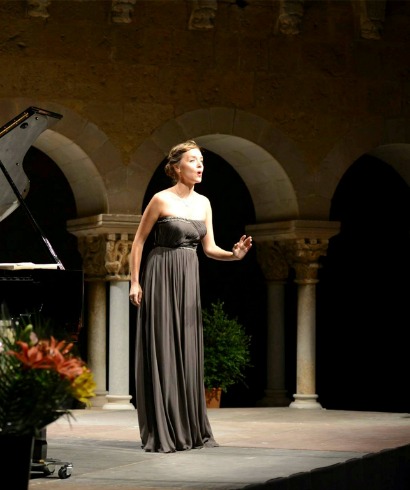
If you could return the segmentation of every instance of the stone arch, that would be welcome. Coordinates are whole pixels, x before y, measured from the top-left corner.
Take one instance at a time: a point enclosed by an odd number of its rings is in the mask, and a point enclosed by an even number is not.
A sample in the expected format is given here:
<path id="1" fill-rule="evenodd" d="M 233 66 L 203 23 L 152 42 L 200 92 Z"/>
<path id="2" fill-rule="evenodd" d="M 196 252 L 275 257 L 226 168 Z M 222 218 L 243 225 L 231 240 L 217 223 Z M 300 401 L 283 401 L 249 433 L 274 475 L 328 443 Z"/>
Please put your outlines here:
<path id="1" fill-rule="evenodd" d="M 189 112 L 169 121 L 156 130 L 144 143 L 137 148 L 131 158 L 130 171 L 135 182 L 134 188 L 139 190 L 140 195 L 136 196 L 137 206 L 141 210 L 145 191 L 152 175 L 171 147 L 181 141 L 193 138 L 202 146 L 218 154 L 231 165 L 243 179 L 248 188 L 254 203 L 257 222 L 265 222 L 299 218 L 301 213 L 297 196 L 307 181 L 306 168 L 300 152 L 294 143 L 264 119 L 239 110 L 224 108 L 210 108 Z"/>
<path id="2" fill-rule="evenodd" d="M 37 139 L 32 145 L 40 150 L 52 159 L 58 166 L 64 174 L 73 192 L 77 211 L 77 217 L 83 217 L 102 213 L 107 208 L 106 191 L 101 177 L 92 161 L 80 146 L 60 133 L 47 128 Z"/>
<path id="3" fill-rule="evenodd" d="M 121 176 L 126 176 L 126 169 L 122 163 L 119 152 L 109 141 L 105 134 L 93 124 L 72 111 L 59 104 L 31 99 L 22 98 L 18 99 L 0 99 L 0 109 L 5 123 L 31 106 L 38 107 L 63 115 L 63 118 L 41 134 L 32 145 L 37 148 L 51 158 L 59 167 L 66 177 L 75 197 L 77 209 L 77 217 L 84 217 L 97 214 L 111 212 L 125 212 L 124 208 L 128 210 L 126 205 L 122 207 L 116 203 L 116 197 L 121 194 L 118 189 L 121 185 Z"/>

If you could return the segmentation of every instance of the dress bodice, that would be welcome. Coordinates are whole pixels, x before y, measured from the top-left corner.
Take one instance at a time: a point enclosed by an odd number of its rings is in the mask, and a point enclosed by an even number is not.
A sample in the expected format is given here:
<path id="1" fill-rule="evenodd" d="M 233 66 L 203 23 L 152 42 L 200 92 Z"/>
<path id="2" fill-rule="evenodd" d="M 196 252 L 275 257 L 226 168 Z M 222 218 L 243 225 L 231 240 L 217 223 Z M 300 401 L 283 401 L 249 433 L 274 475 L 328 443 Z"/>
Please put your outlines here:
<path id="1" fill-rule="evenodd" d="M 200 220 L 194 220 L 178 217 L 170 217 L 172 216 L 159 219 L 156 224 L 154 239 L 154 246 L 157 247 L 181 248 L 179 247 L 196 249 L 198 244 L 207 233 L 205 222 Z"/>

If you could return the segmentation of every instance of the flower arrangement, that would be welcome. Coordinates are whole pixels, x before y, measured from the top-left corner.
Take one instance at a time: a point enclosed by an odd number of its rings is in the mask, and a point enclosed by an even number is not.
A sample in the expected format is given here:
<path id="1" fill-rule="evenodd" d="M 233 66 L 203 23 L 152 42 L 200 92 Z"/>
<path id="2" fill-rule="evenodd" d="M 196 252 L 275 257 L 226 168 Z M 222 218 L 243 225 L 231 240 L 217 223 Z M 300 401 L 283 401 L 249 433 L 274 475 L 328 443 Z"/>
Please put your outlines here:
<path id="1" fill-rule="evenodd" d="M 43 338 L 36 333 L 32 324 L 22 325 L 3 320 L 0 326 L 0 435 L 12 434 L 17 435 L 38 435 L 40 430 L 63 415 L 70 415 L 69 408 L 76 399 L 86 405 L 90 405 L 90 398 L 94 396 L 96 386 L 92 373 L 80 356 L 74 353 L 75 347 L 74 343 L 64 340 L 58 340 L 51 336 Z"/>

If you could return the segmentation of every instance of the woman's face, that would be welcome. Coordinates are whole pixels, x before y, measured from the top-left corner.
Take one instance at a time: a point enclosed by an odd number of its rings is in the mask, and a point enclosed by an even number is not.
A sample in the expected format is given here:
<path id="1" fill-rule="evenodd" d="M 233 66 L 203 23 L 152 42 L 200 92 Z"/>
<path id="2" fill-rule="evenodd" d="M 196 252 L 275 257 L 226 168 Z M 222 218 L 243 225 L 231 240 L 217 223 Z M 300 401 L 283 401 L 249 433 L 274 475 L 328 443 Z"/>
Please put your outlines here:
<path id="1" fill-rule="evenodd" d="M 202 176 L 204 168 L 203 162 L 203 158 L 202 154 L 200 150 L 195 148 L 185 152 L 182 156 L 180 162 L 177 166 L 178 167 L 177 172 L 179 177 L 179 181 L 186 184 L 194 184 L 202 182 Z"/>

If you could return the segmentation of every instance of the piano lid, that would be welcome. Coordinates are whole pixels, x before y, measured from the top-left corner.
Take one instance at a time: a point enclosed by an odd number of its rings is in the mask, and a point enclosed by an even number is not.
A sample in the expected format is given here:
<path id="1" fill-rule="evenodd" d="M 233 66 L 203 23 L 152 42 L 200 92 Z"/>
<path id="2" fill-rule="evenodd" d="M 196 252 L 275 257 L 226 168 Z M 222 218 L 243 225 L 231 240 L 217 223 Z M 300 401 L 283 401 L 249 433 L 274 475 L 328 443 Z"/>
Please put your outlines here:
<path id="1" fill-rule="evenodd" d="M 25 155 L 31 146 L 42 132 L 50 127 L 58 120 L 62 118 L 62 115 L 35 107 L 30 107 L 0 128 L 0 161 L 23 199 L 29 191 L 30 182 L 24 171 L 22 163 Z M 4 171 L 0 173 L 0 222 L 14 211 L 19 206 L 20 202 L 13 188 L 7 180 L 6 175 L 2 175 Z"/>

